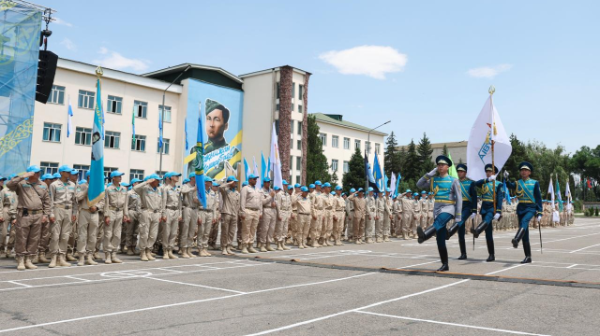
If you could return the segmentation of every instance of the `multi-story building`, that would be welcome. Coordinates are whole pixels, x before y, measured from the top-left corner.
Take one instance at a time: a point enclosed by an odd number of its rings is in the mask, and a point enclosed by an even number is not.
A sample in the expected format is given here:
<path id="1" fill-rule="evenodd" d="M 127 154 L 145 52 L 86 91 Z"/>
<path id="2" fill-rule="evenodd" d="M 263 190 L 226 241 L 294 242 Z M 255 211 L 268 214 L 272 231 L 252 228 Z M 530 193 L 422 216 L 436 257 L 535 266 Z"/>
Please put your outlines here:
<path id="1" fill-rule="evenodd" d="M 379 158 L 379 163 L 383 166 L 383 147 L 384 139 L 387 134 L 376 130 L 369 132 L 371 128 L 343 120 L 343 116 L 332 114 L 314 113 L 315 118 L 320 130 L 320 136 L 323 146 L 323 153 L 327 157 L 331 175 L 335 173 L 338 178 L 338 184 L 342 184 L 343 174 L 349 171 L 349 162 L 357 147 L 363 156 L 366 149 L 369 160 L 372 163 L 376 152 Z"/>
<path id="2" fill-rule="evenodd" d="M 270 147 L 273 123 L 277 131 L 282 165 L 282 175 L 288 182 L 305 184 L 306 151 L 302 150 L 306 147 L 308 88 L 310 73 L 287 65 L 261 71 L 240 75 L 243 81 L 244 99 L 244 127 L 245 131 L 243 136 L 244 150 L 244 156 L 248 159 L 256 158 L 259 163 L 261 152 Z M 270 152 L 264 152 L 265 158 Z M 282 149 L 289 148 L 289 151 Z"/>

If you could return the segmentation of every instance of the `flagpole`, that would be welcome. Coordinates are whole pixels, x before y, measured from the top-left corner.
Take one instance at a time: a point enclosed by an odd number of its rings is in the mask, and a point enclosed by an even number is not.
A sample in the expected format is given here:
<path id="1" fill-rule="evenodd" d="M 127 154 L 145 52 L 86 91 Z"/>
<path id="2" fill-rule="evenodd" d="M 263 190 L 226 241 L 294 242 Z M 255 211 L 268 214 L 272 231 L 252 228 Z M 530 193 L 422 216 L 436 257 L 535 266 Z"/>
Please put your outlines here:
<path id="1" fill-rule="evenodd" d="M 493 95 L 495 92 L 495 88 L 492 84 L 489 89 L 488 91 L 490 95 L 490 101 L 491 119 L 492 123 L 490 133 L 491 149 L 492 165 L 492 169 L 496 174 L 495 170 L 494 153 L 494 138 L 493 138 L 495 127 L 494 118 L 493 99 Z M 493 211 L 495 215 L 497 203 L 496 202 L 496 189 L 495 184 L 494 182 L 493 193 Z"/>
<path id="2" fill-rule="evenodd" d="M 67 144 L 66 143 L 67 140 L 65 138 L 65 142 L 62 147 L 62 162 L 64 165 L 65 157 L 65 149 Z M 69 109 L 67 115 L 67 135 L 70 131 L 69 128 L 70 124 L 69 123 Z M 68 110 L 70 107 L 71 107 L 70 96 L 69 94 L 68 96 Z M 69 137 L 68 135 L 67 138 Z"/>

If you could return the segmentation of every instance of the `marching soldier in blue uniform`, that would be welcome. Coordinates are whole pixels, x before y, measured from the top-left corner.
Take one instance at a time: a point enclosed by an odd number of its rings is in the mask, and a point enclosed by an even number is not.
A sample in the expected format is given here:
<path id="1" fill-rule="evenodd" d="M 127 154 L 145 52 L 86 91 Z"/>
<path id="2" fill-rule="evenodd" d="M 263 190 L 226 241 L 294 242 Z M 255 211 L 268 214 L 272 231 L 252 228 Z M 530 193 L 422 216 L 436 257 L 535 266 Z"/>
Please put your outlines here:
<path id="1" fill-rule="evenodd" d="M 474 182 L 466 177 L 467 171 L 467 166 L 464 164 L 458 164 L 456 169 L 459 179 L 462 198 L 462 221 L 455 221 L 448 231 L 447 241 L 458 231 L 459 245 L 461 254 L 458 259 L 461 260 L 467 259 L 465 235 L 466 231 L 466 221 L 475 217 L 477 212 L 477 193 Z"/>
<path id="2" fill-rule="evenodd" d="M 449 271 L 448 254 L 446 246 L 446 238 L 447 232 L 446 225 L 452 218 L 461 223 L 462 197 L 460 183 L 457 179 L 448 175 L 449 166 L 452 166 L 452 161 L 446 156 L 441 155 L 436 158 L 437 167 L 423 177 L 417 182 L 417 186 L 422 189 L 430 188 L 435 198 L 434 209 L 434 222 L 432 226 L 428 227 L 424 230 L 417 226 L 418 241 L 419 245 L 436 234 L 438 250 L 443 265 L 437 271 Z"/>
<path id="3" fill-rule="evenodd" d="M 542 198 L 540 188 L 538 181 L 531 179 L 529 175 L 533 173 L 533 166 L 528 162 L 523 162 L 519 165 L 520 171 L 521 179 L 516 182 L 510 182 L 508 179 L 508 172 L 504 172 L 507 188 L 514 190 L 519 201 L 517 207 L 517 213 L 519 226 L 516 234 L 512 241 L 513 247 L 517 248 L 520 240 L 522 239 L 525 258 L 521 263 L 532 263 L 529 236 L 529 223 L 535 215 L 539 226 L 542 218 Z"/>
<path id="4" fill-rule="evenodd" d="M 481 232 L 485 231 L 486 237 L 486 242 L 489 255 L 486 261 L 490 262 L 495 260 L 495 253 L 493 237 L 493 228 L 492 221 L 500 219 L 502 210 L 503 194 L 503 184 L 495 179 L 498 172 L 498 168 L 488 163 L 485 167 L 487 178 L 474 182 L 475 186 L 481 188 L 482 200 L 482 206 L 480 212 L 483 221 L 476 227 L 471 229 L 475 238 L 478 238 Z M 495 188 L 496 200 L 494 209 L 494 187 Z"/>

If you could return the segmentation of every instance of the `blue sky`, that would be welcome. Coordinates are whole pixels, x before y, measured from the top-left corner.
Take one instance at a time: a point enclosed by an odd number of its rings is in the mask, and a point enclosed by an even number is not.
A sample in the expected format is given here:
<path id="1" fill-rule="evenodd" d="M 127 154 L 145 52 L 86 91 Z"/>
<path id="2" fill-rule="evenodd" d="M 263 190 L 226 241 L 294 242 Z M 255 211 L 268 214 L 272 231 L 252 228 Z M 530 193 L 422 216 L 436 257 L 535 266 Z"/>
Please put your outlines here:
<path id="1" fill-rule="evenodd" d="M 77 1 L 37 0 L 39 4 L 56 8 L 58 21 L 51 24 L 52 36 L 48 47 L 62 57 L 108 66 L 135 73 L 142 73 L 186 62 L 218 66 L 236 74 L 240 74 L 288 64 L 313 73 L 309 88 L 308 111 L 341 114 L 348 120 L 373 127 L 392 119 L 382 130 L 396 133 L 400 144 L 417 141 L 425 131 L 433 143 L 467 140 L 472 124 L 487 98 L 488 87 L 493 84 L 496 88 L 494 102 L 509 133 L 514 133 L 522 140 L 539 140 L 551 147 L 561 144 L 571 153 L 583 145 L 596 146 L 599 142 L 600 40 L 599 1 L 560 2 L 556 1 L 325 1 L 149 1 Z"/>

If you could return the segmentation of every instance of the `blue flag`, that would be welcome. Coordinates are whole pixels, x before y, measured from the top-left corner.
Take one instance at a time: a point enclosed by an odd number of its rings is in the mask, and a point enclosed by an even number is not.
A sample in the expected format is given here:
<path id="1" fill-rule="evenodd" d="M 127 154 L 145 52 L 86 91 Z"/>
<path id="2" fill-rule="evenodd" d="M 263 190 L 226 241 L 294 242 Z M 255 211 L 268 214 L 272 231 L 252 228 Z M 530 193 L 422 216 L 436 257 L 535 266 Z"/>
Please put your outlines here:
<path id="1" fill-rule="evenodd" d="M 104 147 L 103 134 L 104 114 L 102 109 L 101 90 L 101 85 L 99 77 L 97 83 L 96 103 L 95 107 L 94 116 L 92 136 L 92 151 L 91 158 L 90 177 L 88 193 L 88 206 L 95 206 L 99 201 L 104 199 L 105 184 L 104 183 L 104 155 L 103 151 Z"/>
<path id="2" fill-rule="evenodd" d="M 394 198 L 396 198 L 399 192 L 399 186 L 401 179 L 401 175 L 399 172 L 397 175 L 396 186 L 394 196 Z"/>
<path id="3" fill-rule="evenodd" d="M 187 136 L 188 132 L 187 121 L 187 117 L 185 120 L 185 125 L 184 123 L 185 129 L 185 146 L 186 154 L 188 149 L 189 149 L 188 138 Z"/>
<path id="4" fill-rule="evenodd" d="M 261 181 L 264 180 L 265 177 L 267 177 L 268 167 L 267 167 L 265 159 L 263 154 L 261 150 Z"/>
<path id="5" fill-rule="evenodd" d="M 243 161 L 244 165 L 245 179 L 245 181 L 248 181 L 248 177 L 249 167 L 246 159 L 244 157 Z"/>
<path id="6" fill-rule="evenodd" d="M 205 181 L 203 158 L 204 151 L 203 136 L 204 126 L 203 124 L 202 111 L 200 110 L 198 122 L 197 143 L 194 149 L 196 154 L 195 158 L 193 162 L 193 166 L 195 171 L 196 179 L 196 183 L 198 198 L 205 209 L 207 202 L 206 198 Z M 201 110 L 201 104 L 199 109 Z"/>
<path id="7" fill-rule="evenodd" d="M 506 181 L 504 181 L 503 185 L 503 189 L 504 197 L 507 201 L 508 204 L 512 204 L 512 202 L 509 191 L 507 187 Z"/>
<path id="8" fill-rule="evenodd" d="M 159 130 L 159 143 L 158 145 L 159 149 L 162 149 L 163 145 L 163 135 L 162 118 L 162 110 L 160 110 L 159 113 L 159 126 L 158 124 Z"/>
<path id="9" fill-rule="evenodd" d="M 73 130 L 72 121 L 72 119 L 73 113 L 70 99 L 69 98 L 68 112 L 68 116 L 67 133 L 67 138 L 70 137 L 71 134 Z"/>
<path id="10" fill-rule="evenodd" d="M 364 161 L 366 174 L 368 178 L 368 185 L 373 188 L 376 193 L 379 193 L 379 189 L 373 175 L 370 164 L 369 164 L 367 156 L 365 154 L 364 159 Z"/>

